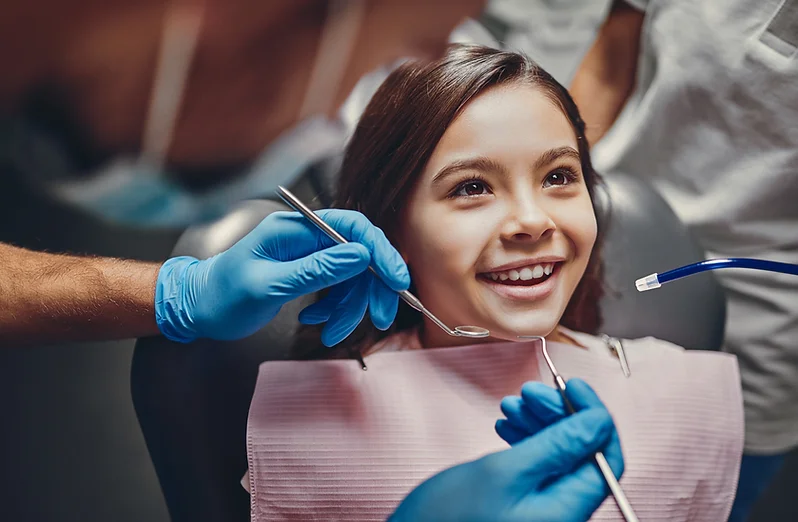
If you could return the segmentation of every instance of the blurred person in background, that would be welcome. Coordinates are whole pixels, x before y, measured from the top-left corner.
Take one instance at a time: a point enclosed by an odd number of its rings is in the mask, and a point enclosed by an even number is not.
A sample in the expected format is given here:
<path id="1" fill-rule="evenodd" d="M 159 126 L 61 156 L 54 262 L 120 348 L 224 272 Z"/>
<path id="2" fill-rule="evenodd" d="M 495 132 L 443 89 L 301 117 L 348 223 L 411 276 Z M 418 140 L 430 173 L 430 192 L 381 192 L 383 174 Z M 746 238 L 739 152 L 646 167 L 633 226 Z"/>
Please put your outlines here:
<path id="1" fill-rule="evenodd" d="M 658 190 L 706 250 L 706 257 L 755 257 L 791 263 L 798 263 L 798 130 L 798 1 L 790 0 L 703 2 L 651 0 L 615 0 L 596 40 L 574 76 L 571 91 L 585 119 L 597 170 L 608 175 L 618 172 L 645 177 Z M 785 453 L 798 445 L 798 279 L 787 275 L 758 271 L 717 271 L 728 300 L 725 350 L 736 355 L 740 363 L 746 414 L 746 452 L 735 506 L 730 521 L 745 521 L 751 507 L 781 466 Z"/>
<path id="2" fill-rule="evenodd" d="M 45 2 L 13 1 L 6 4 L 0 26 L 0 109 L 4 154 L 1 175 L 15 175 L 56 197 L 67 200 L 106 220 L 133 226 L 184 226 L 217 216 L 239 199 L 271 195 L 276 184 L 290 181 L 307 162 L 341 146 L 344 136 L 331 117 L 360 77 L 381 64 L 406 56 L 435 57 L 444 50 L 449 32 L 465 17 L 479 15 L 483 0 L 452 0 L 444 2 L 285 0 L 267 2 L 180 0 Z M 263 309 L 250 313 L 245 325 L 216 325 L 197 310 L 154 309 L 157 291 L 190 283 L 185 263 L 161 266 L 116 260 L 79 258 L 32 252 L 0 243 L 0 342 L 30 343 L 139 337 L 161 333 L 184 342 L 198 337 L 241 338 L 265 323 Z M 331 260 L 323 286 L 362 270 L 374 254 L 389 283 L 400 289 L 407 278 L 403 264 L 367 222 L 358 228 L 359 236 L 369 236 L 368 252 L 350 247 Z M 317 254 L 315 245 L 292 252 L 266 252 L 295 259 L 274 259 L 278 264 Z M 241 304 L 234 300 L 222 303 L 214 312 L 221 315 Z M 276 241 L 276 227 L 264 227 L 262 242 Z M 229 259 L 230 268 L 241 268 L 250 258 Z M 212 272 L 206 294 L 213 294 L 214 277 Z M 337 218 L 352 227 L 353 216 Z M 269 311 L 280 306 L 272 295 Z"/>

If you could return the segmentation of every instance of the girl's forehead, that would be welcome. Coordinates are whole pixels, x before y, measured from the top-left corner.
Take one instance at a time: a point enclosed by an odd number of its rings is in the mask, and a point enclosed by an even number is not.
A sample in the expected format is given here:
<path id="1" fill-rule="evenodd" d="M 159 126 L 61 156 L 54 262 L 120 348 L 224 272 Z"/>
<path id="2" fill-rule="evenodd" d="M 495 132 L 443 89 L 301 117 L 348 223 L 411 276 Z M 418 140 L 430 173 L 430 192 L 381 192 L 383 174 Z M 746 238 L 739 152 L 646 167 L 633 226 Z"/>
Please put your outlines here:
<path id="1" fill-rule="evenodd" d="M 459 159 L 465 155 L 499 156 L 520 153 L 530 157 L 542 154 L 551 149 L 568 146 L 578 149 L 576 137 L 573 127 L 559 106 L 538 87 L 520 84 L 493 87 L 471 100 L 447 129 L 432 154 L 429 165 L 434 166 L 441 163 Z"/>

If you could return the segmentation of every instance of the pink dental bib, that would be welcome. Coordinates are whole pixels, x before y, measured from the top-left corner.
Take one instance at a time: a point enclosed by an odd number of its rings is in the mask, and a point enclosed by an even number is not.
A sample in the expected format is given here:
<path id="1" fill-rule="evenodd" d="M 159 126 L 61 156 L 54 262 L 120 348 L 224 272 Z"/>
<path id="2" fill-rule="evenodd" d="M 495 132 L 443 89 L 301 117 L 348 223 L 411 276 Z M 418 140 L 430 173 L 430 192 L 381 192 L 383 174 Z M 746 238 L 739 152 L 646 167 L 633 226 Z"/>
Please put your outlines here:
<path id="1" fill-rule="evenodd" d="M 418 344 L 406 335 L 396 335 L 381 343 L 383 349 L 367 357 L 368 372 L 351 360 L 268 362 L 261 365 L 249 416 L 247 441 L 252 521 L 384 521 L 415 486 L 444 469 L 508 447 L 493 431 L 502 396 L 519 394 L 521 385 L 529 379 L 552 383 L 537 343 L 501 343 L 427 350 L 408 349 Z M 617 361 L 597 338 L 578 333 L 573 336 L 591 349 L 549 342 L 551 358 L 564 378 L 581 377 L 595 389 L 614 417 L 624 451 L 627 470 L 621 482 L 641 521 L 719 521 L 727 519 L 735 493 L 743 442 L 742 398 L 736 359 L 723 353 L 687 351 L 651 338 L 623 342 L 632 374 L 626 379 Z M 623 520 L 610 497 L 590 520 Z"/>

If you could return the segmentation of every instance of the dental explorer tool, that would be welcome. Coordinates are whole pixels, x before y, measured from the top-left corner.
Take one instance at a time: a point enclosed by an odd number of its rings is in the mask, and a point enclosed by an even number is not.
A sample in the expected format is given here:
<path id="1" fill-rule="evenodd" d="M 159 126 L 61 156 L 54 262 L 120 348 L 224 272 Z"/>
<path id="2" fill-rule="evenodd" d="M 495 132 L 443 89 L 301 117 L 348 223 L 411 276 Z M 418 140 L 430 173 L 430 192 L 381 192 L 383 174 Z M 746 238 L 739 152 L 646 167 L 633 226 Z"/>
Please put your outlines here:
<path id="1" fill-rule="evenodd" d="M 449 327 L 428 310 L 417 297 L 407 290 L 396 292 L 409 306 L 423 314 L 450 336 L 472 338 L 484 338 L 490 335 L 489 330 L 475 326 L 458 326 L 453 329 Z M 308 207 L 286 188 L 278 186 L 276 193 L 289 206 L 304 216 L 333 240 L 340 244 L 349 243 L 346 239 L 320 218 Z M 377 278 L 381 276 L 369 265 L 369 269 Z"/>
<path id="2" fill-rule="evenodd" d="M 663 284 L 698 273 L 710 270 L 725 268 L 743 268 L 775 272 L 794 275 L 798 275 L 798 265 L 759 259 L 741 258 L 722 258 L 702 261 L 677 268 L 661 274 L 655 273 L 635 280 L 636 289 L 640 292 L 658 288 Z"/>
<path id="3" fill-rule="evenodd" d="M 639 522 L 639 521 L 626 495 L 602 452 L 599 451 L 595 453 L 594 458 L 615 499 L 616 503 L 626 522 Z M 545 338 L 540 336 L 518 336 L 519 339 L 537 339 L 541 341 L 542 351 L 545 361 L 552 375 L 564 405 L 569 415 L 577 412 L 566 396 L 566 383 L 555 367 L 553 362 L 548 353 Z"/>

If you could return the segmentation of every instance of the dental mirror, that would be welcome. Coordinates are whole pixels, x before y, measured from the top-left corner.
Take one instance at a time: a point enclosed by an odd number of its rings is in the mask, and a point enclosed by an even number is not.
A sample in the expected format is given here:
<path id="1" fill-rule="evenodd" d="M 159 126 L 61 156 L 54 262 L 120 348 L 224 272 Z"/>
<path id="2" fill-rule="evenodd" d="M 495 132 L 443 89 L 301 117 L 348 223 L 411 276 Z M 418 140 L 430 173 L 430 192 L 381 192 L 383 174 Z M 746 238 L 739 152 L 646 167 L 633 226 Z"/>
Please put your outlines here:
<path id="1" fill-rule="evenodd" d="M 489 330 L 481 327 L 473 326 L 458 326 L 453 330 L 460 336 L 474 338 L 483 338 L 489 336 L 490 334 Z"/>
<path id="2" fill-rule="evenodd" d="M 410 306 L 423 314 L 450 336 L 472 338 L 484 338 L 490 335 L 490 331 L 482 327 L 472 326 L 457 326 L 453 329 L 450 328 L 427 309 L 423 305 L 418 298 L 408 291 L 397 292 L 401 298 Z"/>
<path id="3" fill-rule="evenodd" d="M 472 338 L 484 338 L 490 335 L 489 330 L 475 326 L 458 326 L 453 329 L 450 328 L 427 309 L 423 305 L 417 297 L 407 290 L 397 292 L 401 298 L 410 306 L 423 314 L 450 336 Z M 349 243 L 344 237 L 320 218 L 308 207 L 286 188 L 278 185 L 277 195 L 292 208 L 301 214 L 333 240 L 340 244 Z M 379 278 L 379 274 L 369 265 L 369 270 Z"/>

